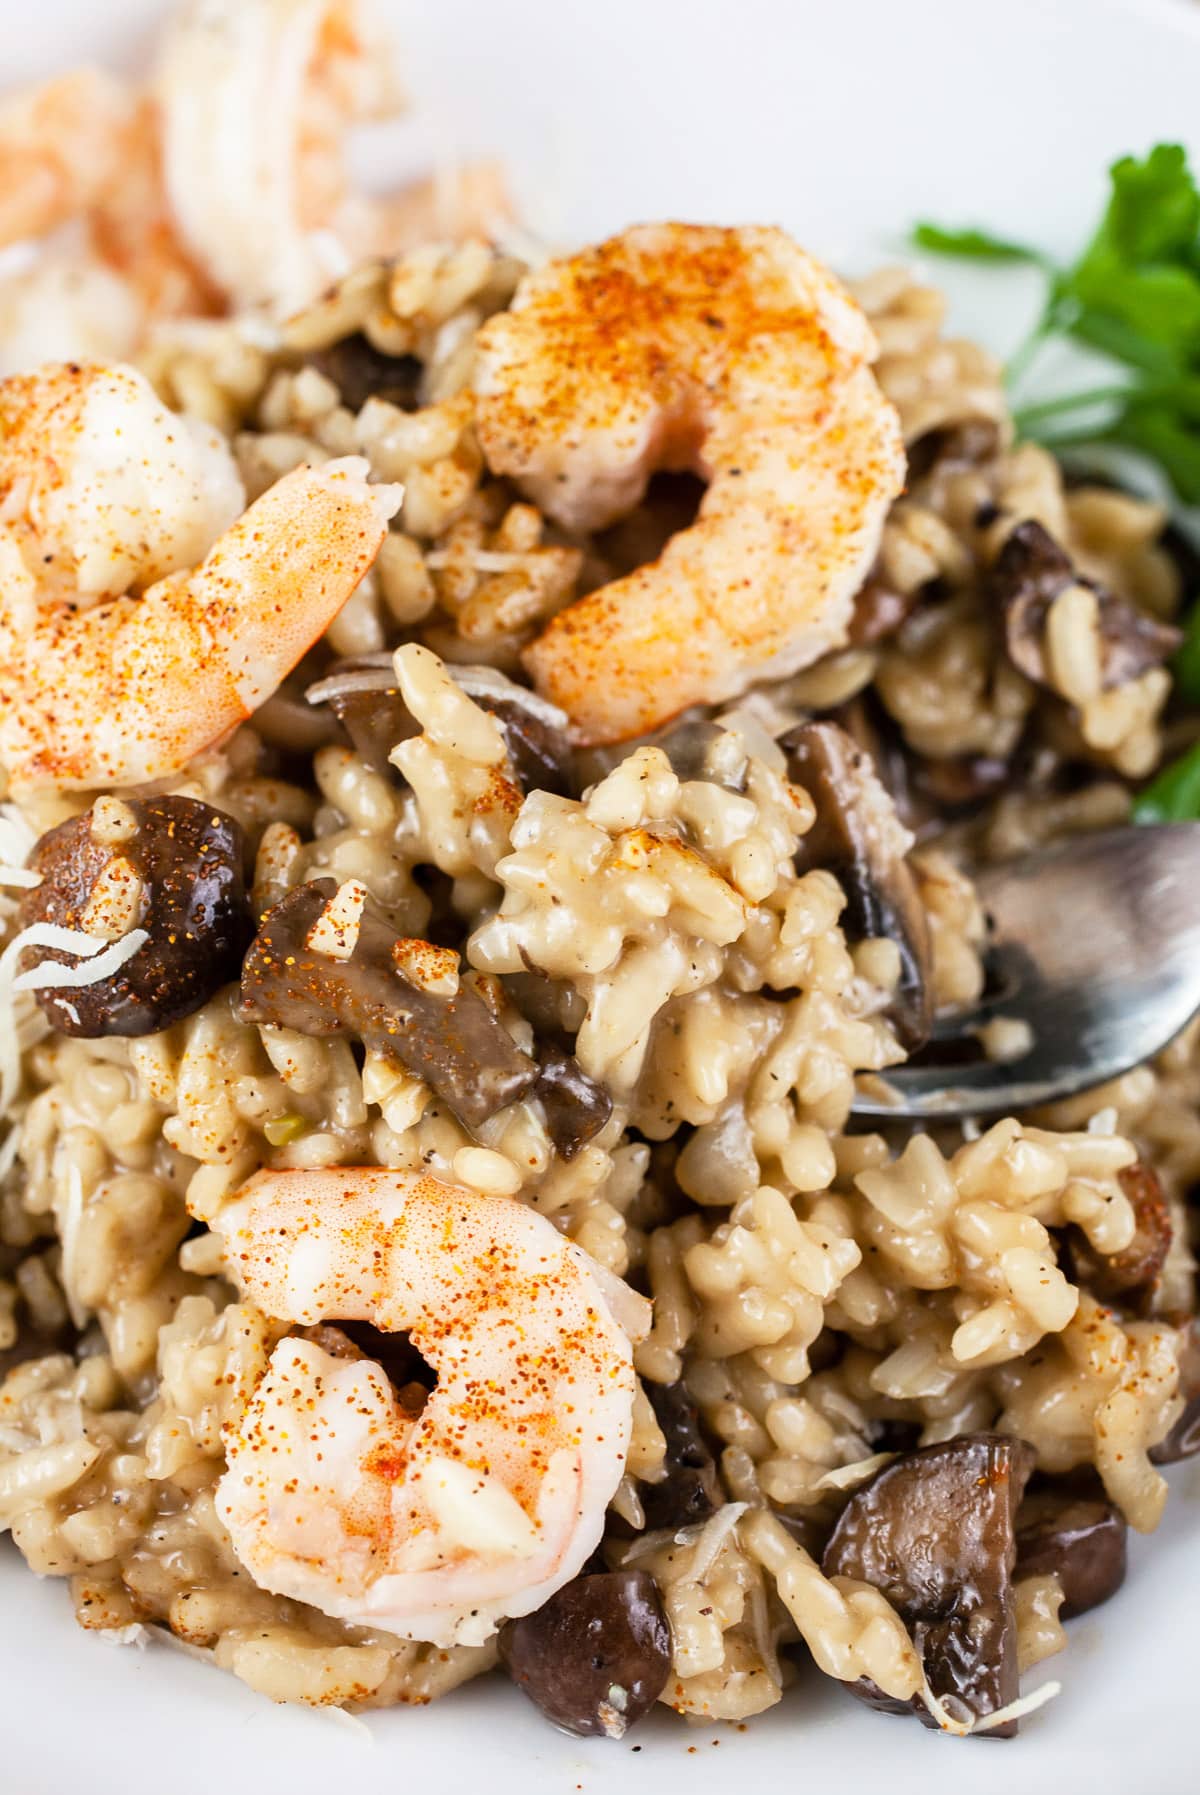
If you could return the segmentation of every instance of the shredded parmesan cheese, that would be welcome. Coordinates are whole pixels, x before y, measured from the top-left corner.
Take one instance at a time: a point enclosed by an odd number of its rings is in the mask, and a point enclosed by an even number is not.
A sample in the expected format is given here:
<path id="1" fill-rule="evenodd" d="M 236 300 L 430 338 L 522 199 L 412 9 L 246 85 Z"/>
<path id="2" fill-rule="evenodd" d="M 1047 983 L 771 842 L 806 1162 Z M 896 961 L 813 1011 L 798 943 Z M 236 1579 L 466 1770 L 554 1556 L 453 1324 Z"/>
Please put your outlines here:
<path id="1" fill-rule="evenodd" d="M 1038 1710 L 1061 1693 L 1062 1683 L 1051 1679 L 1029 1693 L 986 1716 L 976 1720 L 969 1729 L 972 1733 L 984 1733 L 1008 1722 L 1018 1720 Z"/>
<path id="2" fill-rule="evenodd" d="M 425 565 L 433 571 L 441 571 L 458 567 L 465 562 L 479 572 L 491 574 L 513 571 L 536 571 L 538 564 L 536 554 L 465 548 L 446 550 L 431 550 L 424 557 Z"/>
<path id="3" fill-rule="evenodd" d="M 471 698 L 491 696 L 511 700 L 553 728 L 566 730 L 570 722 L 565 712 L 536 692 L 515 682 L 491 667 L 466 664 L 446 667 L 446 671 L 458 687 Z M 319 705 L 337 697 L 360 692 L 396 690 L 398 683 L 391 656 L 381 653 L 357 657 L 354 665 L 317 682 L 306 689 L 305 698 L 310 705 Z M 522 557 L 497 556 L 506 561 Z"/>
<path id="4" fill-rule="evenodd" d="M 715 1513 L 704 1525 L 697 1539 L 689 1572 L 689 1580 L 701 1582 L 717 1559 L 726 1541 L 749 1506 L 746 1502 L 727 1504 Z"/>
<path id="5" fill-rule="evenodd" d="M 85 957 L 84 965 L 66 966 L 59 962 L 44 962 L 15 977 L 12 987 L 14 992 L 31 991 L 40 989 L 81 988 L 101 982 L 117 971 L 136 954 L 149 938 L 149 932 L 143 928 L 135 929 L 109 944 L 92 936 L 46 924 L 36 924 L 17 937 L 6 952 L 17 946 L 40 945 L 77 953 Z M 28 938 L 40 930 L 53 932 L 70 940 L 40 940 L 32 943 Z"/>
<path id="6" fill-rule="evenodd" d="M 358 692 L 397 690 L 397 682 L 389 662 L 387 668 L 355 667 L 317 682 L 305 690 L 305 699 L 311 705 L 320 705 L 334 698 Z"/>
<path id="7" fill-rule="evenodd" d="M 19 1014 L 15 1000 L 23 993 L 52 988 L 78 988 L 100 982 L 124 965 L 150 937 L 145 929 L 134 930 L 118 941 L 107 943 L 95 937 L 51 923 L 39 922 L 18 933 L 0 954 L 0 1114 L 10 1109 L 20 1084 L 20 1053 L 29 1043 L 25 1017 Z M 73 953 L 85 963 L 68 967 L 57 962 L 44 962 L 18 975 L 16 970 L 21 954 L 32 946 Z"/>
<path id="8" fill-rule="evenodd" d="M 969 1715 L 965 1720 L 956 1719 L 945 1703 L 936 1698 L 927 1683 L 921 1692 L 921 1699 L 940 1728 L 959 1738 L 990 1731 L 1011 1721 L 1016 1721 L 1037 1710 L 1061 1693 L 1062 1683 L 1051 1680 L 1029 1693 L 984 1716 Z"/>
<path id="9" fill-rule="evenodd" d="M 815 1488 L 819 1491 L 829 1490 L 839 1492 L 854 1489 L 869 1480 L 874 1474 L 892 1461 L 898 1455 L 891 1452 L 882 1452 L 826 1472 L 817 1482 Z"/>

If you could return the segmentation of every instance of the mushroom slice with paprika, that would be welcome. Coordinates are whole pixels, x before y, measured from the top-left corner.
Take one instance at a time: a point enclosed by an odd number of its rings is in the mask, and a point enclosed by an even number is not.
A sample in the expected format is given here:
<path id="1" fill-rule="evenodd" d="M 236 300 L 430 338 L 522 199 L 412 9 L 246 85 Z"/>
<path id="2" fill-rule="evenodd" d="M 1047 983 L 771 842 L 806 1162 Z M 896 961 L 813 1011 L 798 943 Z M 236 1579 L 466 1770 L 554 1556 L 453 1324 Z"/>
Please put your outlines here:
<path id="1" fill-rule="evenodd" d="M 851 1497 L 831 1536 L 822 1561 L 825 1575 L 857 1578 L 878 1588 L 900 1613 L 922 1658 L 928 1687 L 941 1702 L 954 1697 L 978 1720 L 1007 1707 L 1018 1697 L 1017 1629 L 1013 1596 L 1017 1509 L 1034 1463 L 1034 1451 L 1021 1440 L 977 1432 L 904 1454 L 881 1470 Z M 862 1700 L 903 1713 L 903 1704 L 889 1702 L 872 1684 L 851 1685 Z M 911 1704 L 927 1726 L 938 1725 L 919 1696 Z M 988 1730 L 986 1736 L 1009 1736 L 1017 1730 L 1014 1719 Z"/>
<path id="2" fill-rule="evenodd" d="M 546 1072 L 517 1045 L 474 988 L 453 978 L 454 990 L 435 989 L 447 952 L 426 942 L 401 940 L 371 906 L 363 887 L 323 879 L 297 887 L 265 915 L 243 966 L 240 1013 L 246 1021 L 291 1028 L 313 1037 L 348 1036 L 400 1063 L 410 1074 L 424 1081 L 468 1129 L 475 1129 L 502 1108 L 546 1090 L 547 1129 L 563 1157 L 570 1157 L 607 1122 L 612 1106 L 603 1092 L 578 1089 L 593 1082 L 569 1060 L 578 1077 L 558 1067 Z"/>
<path id="3" fill-rule="evenodd" d="M 1034 683 L 1055 690 L 1047 661 L 1046 632 L 1052 605 L 1068 588 L 1082 587 L 1096 596 L 1102 688 L 1107 690 L 1127 683 L 1168 659 L 1182 641 L 1181 632 L 1144 613 L 1078 573 L 1069 556 L 1039 522 L 1029 519 L 1018 524 L 1009 535 L 991 571 L 988 594 L 1002 617 L 1007 651 L 1012 663 Z"/>
<path id="4" fill-rule="evenodd" d="M 796 862 L 801 871 L 822 867 L 836 874 L 846 897 L 842 926 L 854 941 L 884 936 L 896 943 L 902 971 L 889 1013 L 904 1046 L 912 1051 L 928 1039 L 931 1021 L 931 951 L 927 918 L 906 856 L 912 842 L 868 756 L 840 726 L 827 722 L 805 722 L 779 738 L 787 757 L 789 779 L 807 790 L 817 810 L 813 826 L 802 840 Z"/>
<path id="5" fill-rule="evenodd" d="M 320 879 L 293 889 L 263 920 L 243 966 L 241 1008 L 243 1020 L 286 1027 L 314 1037 L 351 1036 L 402 1064 L 408 1072 L 425 1081 L 467 1127 L 475 1128 L 499 1110 L 529 1094 L 537 1078 L 537 1066 L 520 1050 L 474 989 L 460 985 L 454 995 L 428 990 L 411 974 L 418 969 L 412 955 L 403 956 L 409 970 L 402 971 L 395 953 L 400 940 L 365 903 L 354 916 L 343 896 L 349 887 Z M 338 915 L 339 898 L 347 914 Z"/>

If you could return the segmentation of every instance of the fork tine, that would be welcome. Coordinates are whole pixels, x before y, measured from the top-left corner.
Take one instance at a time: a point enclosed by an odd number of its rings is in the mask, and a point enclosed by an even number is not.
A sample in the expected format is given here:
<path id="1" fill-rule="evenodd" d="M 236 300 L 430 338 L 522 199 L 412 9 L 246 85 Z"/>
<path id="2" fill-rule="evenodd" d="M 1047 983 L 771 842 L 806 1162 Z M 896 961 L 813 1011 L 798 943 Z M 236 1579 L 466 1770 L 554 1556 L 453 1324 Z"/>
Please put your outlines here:
<path id="1" fill-rule="evenodd" d="M 1108 1081 L 1156 1055 L 1192 1019 L 1200 1002 L 1200 823 L 1127 827 L 1058 842 L 1022 860 L 983 870 L 977 879 L 981 900 L 994 919 L 997 940 L 989 960 L 999 989 L 970 1011 L 939 1018 L 931 1038 L 943 1048 L 990 1019 L 1006 1016 L 1028 1024 L 1033 1036 L 1029 1050 L 1015 1061 L 903 1066 L 888 1076 L 892 1100 L 865 1081 L 853 1108 L 857 1116 L 894 1120 L 992 1115 L 1037 1107 Z"/>

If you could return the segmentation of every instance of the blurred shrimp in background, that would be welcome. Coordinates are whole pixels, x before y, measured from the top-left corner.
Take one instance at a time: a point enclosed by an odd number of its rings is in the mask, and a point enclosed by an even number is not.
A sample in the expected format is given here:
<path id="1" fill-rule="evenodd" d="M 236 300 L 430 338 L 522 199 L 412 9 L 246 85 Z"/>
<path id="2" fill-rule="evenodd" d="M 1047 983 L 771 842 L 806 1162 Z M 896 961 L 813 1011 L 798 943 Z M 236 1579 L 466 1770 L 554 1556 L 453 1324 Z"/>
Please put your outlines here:
<path id="1" fill-rule="evenodd" d="M 249 312 L 278 318 L 308 303 L 350 266 L 366 257 L 402 252 L 433 238 L 451 241 L 492 230 L 509 212 L 502 173 L 490 162 L 450 167 L 379 196 L 356 191 L 346 165 L 347 136 L 357 123 L 394 116 L 404 106 L 395 60 L 368 0 L 186 0 L 161 33 L 148 81 L 128 84 L 96 68 L 84 67 L 0 100 L 0 376 L 63 357 L 110 358 L 131 354 L 157 320 Z"/>

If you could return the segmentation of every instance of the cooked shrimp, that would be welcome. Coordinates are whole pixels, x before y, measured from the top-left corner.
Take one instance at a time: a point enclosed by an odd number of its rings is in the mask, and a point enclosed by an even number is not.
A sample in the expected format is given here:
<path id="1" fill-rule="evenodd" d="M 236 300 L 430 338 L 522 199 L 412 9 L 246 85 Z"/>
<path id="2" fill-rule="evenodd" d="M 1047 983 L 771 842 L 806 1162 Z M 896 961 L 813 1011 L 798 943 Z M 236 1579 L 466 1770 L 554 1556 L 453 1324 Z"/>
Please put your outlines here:
<path id="1" fill-rule="evenodd" d="M 671 539 L 657 561 L 590 594 L 558 614 L 525 654 L 537 688 L 570 714 L 584 742 L 608 742 L 650 731 L 689 704 L 729 699 L 758 679 L 786 676 L 845 642 L 855 595 L 874 557 L 889 505 L 904 481 L 900 424 L 870 371 L 877 347 L 865 316 L 834 278 L 777 229 L 661 225 L 639 227 L 568 260 L 548 263 L 525 278 L 510 311 L 495 315 L 480 333 L 476 369 L 479 441 L 493 471 L 510 476 L 552 517 L 572 532 L 599 529 L 636 505 L 655 469 L 693 470 L 709 482 L 697 521 Z"/>
<path id="2" fill-rule="evenodd" d="M 439 243 L 491 237 L 512 218 L 512 203 L 503 169 L 495 160 L 481 159 L 442 169 L 437 174 L 412 181 L 388 197 L 348 202 L 341 215 L 343 241 L 362 259 L 375 255 L 397 255 Z"/>
<path id="3" fill-rule="evenodd" d="M 313 1605 L 333 1617 L 444 1645 L 484 1642 L 504 1618 L 531 1612 L 579 1571 L 601 1537 L 606 1508 L 622 1474 L 631 1431 L 634 1384 L 630 1339 L 645 1334 L 649 1305 L 597 1265 L 539 1214 L 510 1198 L 485 1196 L 420 1175 L 376 1168 L 259 1172 L 219 1218 L 229 1268 L 247 1296 L 275 1318 L 311 1325 L 329 1319 L 368 1321 L 389 1332 L 405 1330 L 437 1374 L 437 1384 L 419 1415 L 403 1407 L 376 1363 L 335 1358 L 314 1341 L 290 1337 L 278 1343 L 248 1408 L 226 1437 L 228 1468 L 217 1487 L 217 1506 L 239 1558 L 261 1587 Z"/>
<path id="4" fill-rule="evenodd" d="M 60 595 L 84 607 L 195 564 L 244 510 L 245 496 L 238 470 L 223 437 L 209 425 L 176 415 L 163 405 L 144 376 L 127 366 L 62 364 L 0 383 L 0 522 L 22 549 L 44 595 Z"/>
<path id="5" fill-rule="evenodd" d="M 307 303 L 357 259 L 405 250 L 426 226 L 454 239 L 475 234 L 509 210 L 494 165 L 476 164 L 377 198 L 354 190 L 346 166 L 345 139 L 355 122 L 394 113 L 401 104 L 392 55 L 377 25 L 373 0 L 186 0 L 165 32 L 156 78 L 147 90 L 127 90 L 95 71 L 81 70 L 0 104 L 0 244 L 42 238 L 72 219 L 84 224 L 88 252 L 44 250 L 42 264 L 61 270 L 60 290 L 101 266 L 111 277 L 101 299 L 117 327 L 111 337 L 87 335 L 113 354 L 155 317 L 259 308 L 283 313 Z M 24 325 L 28 282 L 11 292 L 0 282 L 0 312 L 16 310 Z M 79 353 L 58 334 L 68 312 L 61 304 L 53 338 L 54 352 Z"/>
<path id="6" fill-rule="evenodd" d="M 142 321 L 165 316 L 211 316 L 226 310 L 228 299 L 185 241 L 173 216 L 163 174 L 162 120 L 157 102 L 144 96 L 129 106 L 118 176 L 107 185 L 85 216 L 94 260 L 126 285 L 141 313 Z"/>
<path id="7" fill-rule="evenodd" d="M 226 734 L 269 694 L 336 614 L 374 560 L 400 496 L 396 487 L 367 485 L 365 462 L 355 458 L 295 469 L 240 516 L 243 494 L 232 460 L 217 433 L 169 414 L 140 375 L 129 369 L 69 366 L 0 384 L 0 764 L 13 791 L 49 784 L 70 788 L 141 783 L 173 772 Z"/>
<path id="8" fill-rule="evenodd" d="M 122 154 L 126 94 L 116 82 L 95 69 L 82 68 L 36 88 L 20 91 L 0 101 L 0 246 L 47 234 L 91 205 L 112 181 Z"/>
<path id="9" fill-rule="evenodd" d="M 206 314 L 220 309 L 220 296 L 191 259 L 170 219 L 161 176 L 160 130 L 157 107 L 97 71 L 83 69 L 0 102 L 0 245 L 46 237 L 64 224 L 79 220 L 87 228 L 67 243 L 58 242 L 0 282 L 0 308 L 5 324 L 0 356 L 4 371 L 36 365 L 48 356 L 125 353 L 142 333 L 148 316 L 179 313 Z"/>
<path id="10" fill-rule="evenodd" d="M 330 260 L 330 246 L 320 235 L 335 230 L 348 190 L 341 145 L 348 123 L 394 110 L 398 97 L 365 0 L 190 0 L 166 33 L 159 74 L 164 180 L 172 216 L 181 236 L 213 283 L 243 306 L 297 307 L 312 298 L 340 267 Z"/>

